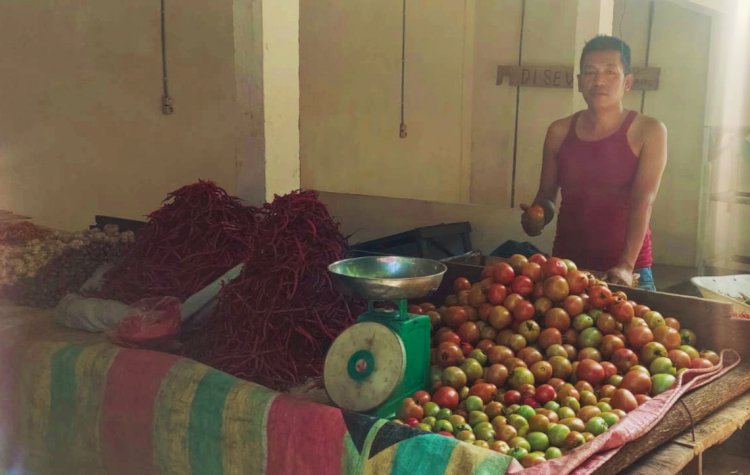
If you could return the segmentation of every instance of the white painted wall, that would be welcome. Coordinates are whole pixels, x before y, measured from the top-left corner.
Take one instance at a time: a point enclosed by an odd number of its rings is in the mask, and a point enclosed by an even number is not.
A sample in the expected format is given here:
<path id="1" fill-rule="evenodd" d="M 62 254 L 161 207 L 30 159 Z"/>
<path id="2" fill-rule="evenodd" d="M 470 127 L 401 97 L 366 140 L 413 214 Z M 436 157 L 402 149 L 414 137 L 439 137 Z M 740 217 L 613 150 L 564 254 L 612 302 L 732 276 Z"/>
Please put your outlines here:
<path id="1" fill-rule="evenodd" d="M 80 229 L 92 223 L 95 213 L 138 218 L 157 207 L 168 191 L 200 178 L 213 179 L 230 191 L 235 191 L 234 70 L 232 0 L 167 2 L 167 37 L 171 94 L 174 99 L 174 115 L 161 115 L 161 62 L 159 32 L 159 2 L 148 0 L 82 2 L 41 0 L 31 2 L 12 0 L 0 3 L 0 188 L 0 207 L 34 217 L 37 222 L 62 229 Z"/>

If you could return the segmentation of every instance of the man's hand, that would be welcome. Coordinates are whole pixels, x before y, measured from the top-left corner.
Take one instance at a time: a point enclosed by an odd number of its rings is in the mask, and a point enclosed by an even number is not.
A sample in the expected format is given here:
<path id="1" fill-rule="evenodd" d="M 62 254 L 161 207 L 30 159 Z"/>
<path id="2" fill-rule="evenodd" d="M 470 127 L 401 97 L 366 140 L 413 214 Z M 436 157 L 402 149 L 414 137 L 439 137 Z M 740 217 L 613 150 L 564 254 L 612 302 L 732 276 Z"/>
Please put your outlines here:
<path id="1" fill-rule="evenodd" d="M 633 286 L 633 268 L 624 264 L 619 264 L 609 269 L 606 274 L 606 281 L 614 284 L 626 286 L 631 287 Z"/>
<path id="2" fill-rule="evenodd" d="M 525 204 L 520 204 L 521 209 L 524 211 L 522 215 L 521 222 L 522 227 L 528 236 L 536 236 L 540 235 L 546 223 L 544 208 L 538 204 L 534 204 L 530 206 Z"/>

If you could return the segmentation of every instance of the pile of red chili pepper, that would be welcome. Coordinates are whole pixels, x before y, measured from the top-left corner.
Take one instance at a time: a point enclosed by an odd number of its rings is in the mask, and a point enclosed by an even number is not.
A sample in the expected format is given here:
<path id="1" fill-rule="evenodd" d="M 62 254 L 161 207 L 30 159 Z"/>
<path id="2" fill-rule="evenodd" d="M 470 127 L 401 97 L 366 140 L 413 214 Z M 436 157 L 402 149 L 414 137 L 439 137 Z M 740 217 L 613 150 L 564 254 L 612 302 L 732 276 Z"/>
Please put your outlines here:
<path id="1" fill-rule="evenodd" d="M 20 222 L 0 223 L 0 244 L 15 245 L 23 244 L 34 239 L 41 239 L 45 238 L 51 234 L 51 232 L 32 223 L 25 221 Z"/>
<path id="2" fill-rule="evenodd" d="M 201 181 L 180 188 L 169 194 L 160 208 L 149 215 L 147 225 L 137 232 L 135 243 L 119 264 L 105 275 L 101 296 L 129 303 L 148 297 L 173 296 L 182 301 L 218 278 L 229 269 L 243 260 L 252 245 L 251 239 L 254 234 L 256 210 L 243 206 L 238 198 L 229 195 L 226 191 L 209 181 Z"/>
<path id="3" fill-rule="evenodd" d="M 244 379 L 251 380 L 275 389 L 281 390 L 321 374 L 326 352 L 332 341 L 351 324 L 364 307 L 363 302 L 350 300 L 342 294 L 326 268 L 329 264 L 343 257 L 347 248 L 345 240 L 324 205 L 312 191 L 298 191 L 279 197 L 259 209 L 254 239 L 241 274 L 222 289 L 216 311 L 203 328 L 184 347 L 184 353 L 209 365 Z"/>

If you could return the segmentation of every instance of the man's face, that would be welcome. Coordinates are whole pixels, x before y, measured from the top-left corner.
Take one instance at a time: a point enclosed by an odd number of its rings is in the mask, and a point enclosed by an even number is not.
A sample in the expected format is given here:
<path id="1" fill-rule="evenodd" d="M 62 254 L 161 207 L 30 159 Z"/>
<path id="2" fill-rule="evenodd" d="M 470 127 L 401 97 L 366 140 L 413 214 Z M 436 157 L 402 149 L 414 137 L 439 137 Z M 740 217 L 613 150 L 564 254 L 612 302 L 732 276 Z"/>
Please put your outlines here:
<path id="1" fill-rule="evenodd" d="M 615 105 L 621 102 L 625 92 L 631 90 L 633 79 L 632 74 L 625 74 L 620 51 L 595 51 L 587 54 L 584 58 L 581 72 L 578 78 L 579 82 L 579 90 L 590 107 L 595 107 Z"/>

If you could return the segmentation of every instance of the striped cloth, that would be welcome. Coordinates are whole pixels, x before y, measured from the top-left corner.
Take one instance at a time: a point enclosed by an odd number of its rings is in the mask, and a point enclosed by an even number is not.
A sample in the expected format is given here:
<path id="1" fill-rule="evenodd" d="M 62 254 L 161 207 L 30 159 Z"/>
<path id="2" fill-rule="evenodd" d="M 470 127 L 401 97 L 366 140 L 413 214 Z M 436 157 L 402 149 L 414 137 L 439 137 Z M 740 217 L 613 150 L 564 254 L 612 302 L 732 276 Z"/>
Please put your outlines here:
<path id="1" fill-rule="evenodd" d="M 475 446 L 374 418 L 296 399 L 221 372 L 191 360 L 164 353 L 121 348 L 111 344 L 102 337 L 55 326 L 46 312 L 0 304 L 0 462 L 9 474 L 243 474 L 463 474 L 504 474 L 511 458 Z"/>

